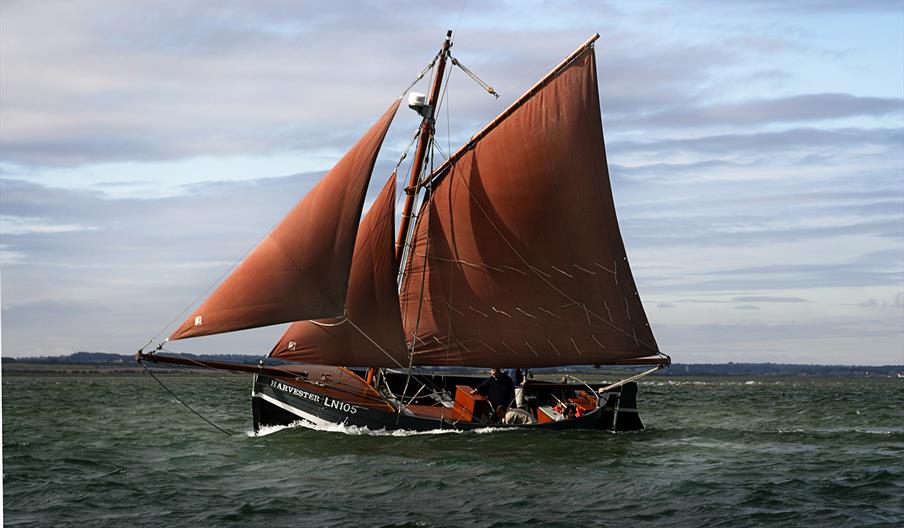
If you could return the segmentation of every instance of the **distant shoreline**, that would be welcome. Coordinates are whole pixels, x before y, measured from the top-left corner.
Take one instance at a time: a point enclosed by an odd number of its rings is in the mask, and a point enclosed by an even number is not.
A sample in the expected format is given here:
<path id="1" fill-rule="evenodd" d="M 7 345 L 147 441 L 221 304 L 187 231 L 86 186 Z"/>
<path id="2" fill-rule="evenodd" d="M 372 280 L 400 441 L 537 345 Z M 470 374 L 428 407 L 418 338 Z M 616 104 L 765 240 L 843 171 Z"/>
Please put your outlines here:
<path id="1" fill-rule="evenodd" d="M 75 375 L 98 376 L 119 376 L 146 375 L 144 369 L 137 365 L 133 367 L 117 364 L 103 365 L 71 364 L 58 364 L 54 365 L 19 362 L 11 364 L 3 363 L 2 370 L 2 376 L 60 376 Z M 193 368 L 177 368 L 148 366 L 155 374 L 178 375 L 217 375 L 226 374 L 226 372 L 207 369 Z"/>
<path id="2" fill-rule="evenodd" d="M 721 364 L 673 364 L 670 368 L 652 374 L 657 377 L 719 377 L 794 378 L 894 378 L 904 375 L 904 365 L 866 366 L 777 364 L 771 363 L 725 363 Z M 30 358 L 2 358 L 2 376 L 109 375 L 133 375 L 144 374 L 144 370 L 131 356 L 116 354 L 88 352 L 79 352 L 66 356 Z M 154 373 L 182 375 L 196 374 L 213 375 L 222 372 L 210 369 L 147 365 Z M 230 355 L 211 355 L 204 358 L 220 361 L 256 365 L 260 358 L 252 356 Z M 602 372 L 591 367 L 574 367 L 532 369 L 539 374 L 544 374 L 560 372 L 593 374 Z M 437 368 L 441 372 L 476 372 L 483 369 Z"/>

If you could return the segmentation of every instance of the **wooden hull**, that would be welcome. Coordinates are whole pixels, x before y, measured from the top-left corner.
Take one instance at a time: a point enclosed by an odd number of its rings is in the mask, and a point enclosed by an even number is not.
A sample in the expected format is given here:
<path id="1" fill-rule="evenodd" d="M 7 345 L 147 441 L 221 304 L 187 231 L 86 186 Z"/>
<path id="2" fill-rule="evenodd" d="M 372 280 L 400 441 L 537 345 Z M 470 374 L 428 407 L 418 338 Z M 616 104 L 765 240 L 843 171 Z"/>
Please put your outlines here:
<path id="1" fill-rule="evenodd" d="M 548 430 L 593 429 L 615 431 L 635 431 L 643 428 L 636 409 L 636 383 L 630 383 L 602 397 L 600 403 L 580 416 L 540 423 L 511 425 L 499 423 L 487 413 L 480 414 L 479 409 L 470 409 L 460 399 L 463 391 L 459 389 L 457 401 L 440 404 L 406 403 L 400 411 L 354 372 L 347 369 L 304 365 L 298 367 L 305 372 L 298 377 L 261 375 L 255 377 L 252 399 L 253 423 L 255 432 L 267 427 L 297 424 L 318 427 L 339 426 L 365 428 L 374 431 L 396 431 L 472 430 L 491 428 L 544 429 Z M 582 391 L 583 386 L 575 384 L 566 389 L 557 384 L 551 384 L 533 383 L 528 390 L 533 405 L 532 414 L 539 418 L 536 402 L 574 394 L 588 396 L 588 391 Z M 428 386 L 446 389 L 453 395 L 455 387 L 473 387 L 484 379 L 475 377 L 429 375 Z M 386 384 L 403 386 L 405 374 L 387 374 Z M 419 401 L 415 393 L 411 398 L 412 402 Z"/>

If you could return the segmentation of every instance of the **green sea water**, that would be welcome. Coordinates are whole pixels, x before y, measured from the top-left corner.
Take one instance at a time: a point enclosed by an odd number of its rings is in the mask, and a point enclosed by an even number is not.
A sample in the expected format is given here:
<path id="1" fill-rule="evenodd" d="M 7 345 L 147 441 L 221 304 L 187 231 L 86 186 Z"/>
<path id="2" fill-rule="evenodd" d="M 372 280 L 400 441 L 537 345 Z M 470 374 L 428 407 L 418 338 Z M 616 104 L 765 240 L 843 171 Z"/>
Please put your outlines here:
<path id="1" fill-rule="evenodd" d="M 219 433 L 180 406 L 151 379 L 143 376 L 3 377 L 3 504 L 6 526 L 26 527 L 411 526 L 568 526 L 904 526 L 904 379 L 658 379 L 640 384 L 639 405 L 646 431 L 619 435 L 598 431 L 469 433 L 400 436 L 286 429 L 255 437 L 250 434 L 250 378 L 238 375 L 218 376 L 163 376 L 165 384 L 232 435 Z"/>

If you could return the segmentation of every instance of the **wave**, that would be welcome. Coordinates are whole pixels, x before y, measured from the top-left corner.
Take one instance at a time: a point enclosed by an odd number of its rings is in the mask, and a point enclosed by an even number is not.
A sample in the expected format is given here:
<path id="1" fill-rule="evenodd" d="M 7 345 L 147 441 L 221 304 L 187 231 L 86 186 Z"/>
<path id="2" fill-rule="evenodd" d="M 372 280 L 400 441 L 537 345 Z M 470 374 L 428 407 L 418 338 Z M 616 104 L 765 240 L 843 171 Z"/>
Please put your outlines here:
<path id="1" fill-rule="evenodd" d="M 724 380 L 719 379 L 710 381 L 692 380 L 662 380 L 664 381 L 654 380 L 640 381 L 639 384 L 643 386 L 716 386 L 741 386 L 764 385 L 787 385 L 787 381 L 781 380 L 771 380 L 767 381 L 755 380 Z"/>
<path id="2" fill-rule="evenodd" d="M 889 430 L 877 429 L 851 428 L 825 428 L 807 429 L 798 428 L 794 429 L 778 429 L 777 434 L 858 434 L 875 435 L 892 436 L 904 434 L 904 428 L 894 428 Z"/>
<path id="3" fill-rule="evenodd" d="M 320 425 L 304 420 L 299 420 L 285 426 L 266 426 L 257 431 L 248 431 L 247 436 L 252 437 L 264 437 L 288 429 L 302 428 L 321 432 L 338 433 L 354 436 L 399 437 L 434 435 L 463 434 L 486 434 L 517 430 L 513 428 L 487 427 L 467 431 L 451 429 L 435 429 L 423 431 L 401 430 L 371 429 L 367 427 L 341 424 Z"/>

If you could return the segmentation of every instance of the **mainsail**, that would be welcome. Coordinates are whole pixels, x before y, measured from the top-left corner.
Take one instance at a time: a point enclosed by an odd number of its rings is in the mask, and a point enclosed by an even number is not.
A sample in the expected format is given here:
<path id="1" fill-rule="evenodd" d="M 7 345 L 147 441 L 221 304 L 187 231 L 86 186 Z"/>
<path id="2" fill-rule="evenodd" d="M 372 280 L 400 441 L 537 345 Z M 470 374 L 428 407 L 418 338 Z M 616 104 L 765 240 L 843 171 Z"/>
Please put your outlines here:
<path id="1" fill-rule="evenodd" d="M 204 303 L 170 336 L 170 340 L 214 334 L 295 321 L 342 315 L 345 305 L 352 255 L 365 194 L 380 147 L 399 104 L 397 99 L 370 129 L 276 227 L 272 230 Z"/>
<path id="2" fill-rule="evenodd" d="M 588 47 L 524 97 L 448 161 L 433 175 L 431 195 L 421 208 L 413 234 L 400 294 L 404 325 L 416 365 L 450 365 L 528 367 L 607 363 L 659 354 L 631 273 L 616 217 L 605 154 L 593 47 Z"/>
<path id="3" fill-rule="evenodd" d="M 301 321 L 291 324 L 270 354 L 274 358 L 317 364 L 383 367 L 408 366 L 408 356 L 402 329 L 396 280 L 397 270 L 394 253 L 393 224 L 395 213 L 395 173 L 393 173 L 366 215 L 359 228 L 350 272 L 346 314 L 342 317 L 316 321 Z"/>

